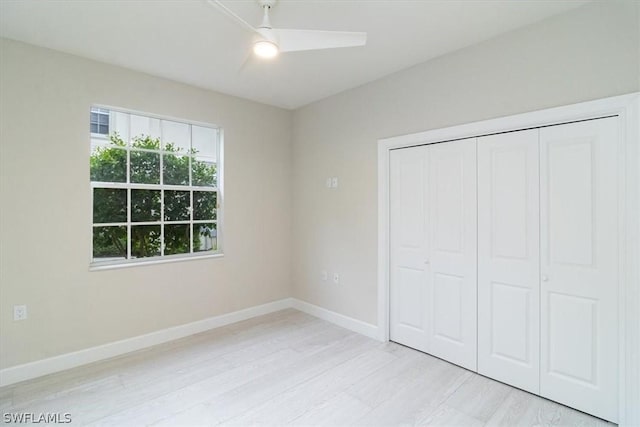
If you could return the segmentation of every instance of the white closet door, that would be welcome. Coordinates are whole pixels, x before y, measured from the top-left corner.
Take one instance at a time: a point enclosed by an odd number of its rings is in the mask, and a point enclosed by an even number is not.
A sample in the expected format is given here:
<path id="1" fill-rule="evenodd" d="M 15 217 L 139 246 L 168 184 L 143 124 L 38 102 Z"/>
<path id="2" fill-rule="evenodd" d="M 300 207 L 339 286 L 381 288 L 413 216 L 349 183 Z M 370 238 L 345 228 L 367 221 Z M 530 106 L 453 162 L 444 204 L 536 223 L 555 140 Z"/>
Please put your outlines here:
<path id="1" fill-rule="evenodd" d="M 472 370 L 476 370 L 476 317 L 477 301 L 476 264 L 476 218 L 477 212 L 476 189 L 476 152 L 475 139 L 465 140 L 392 151 L 390 162 L 390 336 L 392 340 L 434 355 Z"/>
<path id="2" fill-rule="evenodd" d="M 478 138 L 478 372 L 533 393 L 539 393 L 539 172 L 538 130 L 534 129 Z"/>
<path id="3" fill-rule="evenodd" d="M 541 395 L 611 421 L 617 422 L 618 382 L 618 184 L 617 179 L 618 119 L 607 118 L 544 128 L 540 129 L 541 170 Z"/>
<path id="4" fill-rule="evenodd" d="M 427 236 L 427 180 L 426 173 L 428 155 L 426 146 L 394 150 L 390 155 L 390 340 L 397 342 L 425 352 L 429 352 L 428 296 L 426 266 L 425 261 L 428 253 Z"/>
<path id="5" fill-rule="evenodd" d="M 427 311 L 430 317 L 430 353 L 471 370 L 476 370 L 477 336 L 477 249 L 476 142 L 475 138 L 432 145 L 428 147 L 428 224 L 429 248 L 427 262 L 429 293 Z"/>

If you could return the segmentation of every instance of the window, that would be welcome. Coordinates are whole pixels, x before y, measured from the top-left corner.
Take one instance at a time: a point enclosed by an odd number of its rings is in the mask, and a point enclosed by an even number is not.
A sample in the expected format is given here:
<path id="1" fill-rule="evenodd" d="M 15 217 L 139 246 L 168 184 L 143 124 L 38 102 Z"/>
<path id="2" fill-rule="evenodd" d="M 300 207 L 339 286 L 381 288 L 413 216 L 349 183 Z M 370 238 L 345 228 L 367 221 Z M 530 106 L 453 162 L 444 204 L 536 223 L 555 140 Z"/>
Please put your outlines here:
<path id="1" fill-rule="evenodd" d="M 94 266 L 135 263 L 147 258 L 166 259 L 185 258 L 220 253 L 220 193 L 218 188 L 220 164 L 220 130 L 213 126 L 174 121 L 152 116 L 100 108 L 91 108 L 91 134 L 90 177 L 93 209 L 92 230 L 92 261 Z M 111 129 L 106 138 L 93 130 L 94 114 L 107 117 L 106 124 L 111 123 Z"/>
<path id="2" fill-rule="evenodd" d="M 91 108 L 90 115 L 90 127 L 91 133 L 106 135 L 110 134 L 109 133 L 109 110 L 98 108 Z"/>

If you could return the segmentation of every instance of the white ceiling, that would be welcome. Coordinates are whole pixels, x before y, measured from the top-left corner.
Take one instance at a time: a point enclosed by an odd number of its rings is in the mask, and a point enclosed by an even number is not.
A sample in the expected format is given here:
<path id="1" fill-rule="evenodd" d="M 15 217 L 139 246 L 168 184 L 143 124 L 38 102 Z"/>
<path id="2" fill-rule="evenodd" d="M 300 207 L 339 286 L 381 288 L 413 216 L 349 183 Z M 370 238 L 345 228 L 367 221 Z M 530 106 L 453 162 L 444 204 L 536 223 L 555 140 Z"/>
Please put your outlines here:
<path id="1" fill-rule="evenodd" d="M 582 5 L 586 1 L 502 0 L 412 0 L 279 0 L 271 14 L 273 27 L 327 30 L 364 31 L 368 33 L 368 41 L 365 47 L 286 53 L 268 62 L 251 59 L 243 66 L 247 58 L 251 35 L 229 18 L 202 0 L 0 0 L 0 36 L 58 50 L 237 96 L 286 108 L 295 108 L 447 53 Z M 262 14 L 255 0 L 227 0 L 223 3 L 253 25 L 258 24 Z"/>

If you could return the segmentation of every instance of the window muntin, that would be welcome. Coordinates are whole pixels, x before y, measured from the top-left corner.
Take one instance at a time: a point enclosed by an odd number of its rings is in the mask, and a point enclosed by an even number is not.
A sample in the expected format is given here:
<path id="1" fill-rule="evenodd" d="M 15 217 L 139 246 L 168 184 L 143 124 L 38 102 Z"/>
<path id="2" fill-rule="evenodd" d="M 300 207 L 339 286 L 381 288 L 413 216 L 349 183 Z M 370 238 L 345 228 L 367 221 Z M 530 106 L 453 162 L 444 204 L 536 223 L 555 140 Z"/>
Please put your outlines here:
<path id="1" fill-rule="evenodd" d="M 198 256 L 220 253 L 220 199 L 218 174 L 220 169 L 220 131 L 216 127 L 172 120 L 108 109 L 92 107 L 91 112 L 98 111 L 108 115 L 111 128 L 107 137 L 91 134 L 90 176 L 93 208 L 92 233 L 92 265 L 127 264 L 149 258 L 158 259 Z"/>

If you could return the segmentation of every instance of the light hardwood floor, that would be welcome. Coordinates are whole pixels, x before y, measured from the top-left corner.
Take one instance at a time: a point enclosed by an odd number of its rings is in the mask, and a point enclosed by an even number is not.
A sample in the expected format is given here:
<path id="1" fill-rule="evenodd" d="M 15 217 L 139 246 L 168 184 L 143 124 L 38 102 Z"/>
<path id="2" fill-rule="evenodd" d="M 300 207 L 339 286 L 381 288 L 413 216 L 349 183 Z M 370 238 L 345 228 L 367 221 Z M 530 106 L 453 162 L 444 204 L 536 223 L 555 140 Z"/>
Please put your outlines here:
<path id="1" fill-rule="evenodd" d="M 394 343 L 381 343 L 294 310 L 284 310 L 141 351 L 33 380 L 0 389 L 0 405 L 3 413 L 28 412 L 36 414 L 50 412 L 71 413 L 73 425 L 94 425 L 137 426 L 224 425 L 235 426 L 258 425 L 349 425 L 544 426 L 551 425 L 582 426 L 611 425 L 601 420 L 489 379 L 430 356 Z"/>

